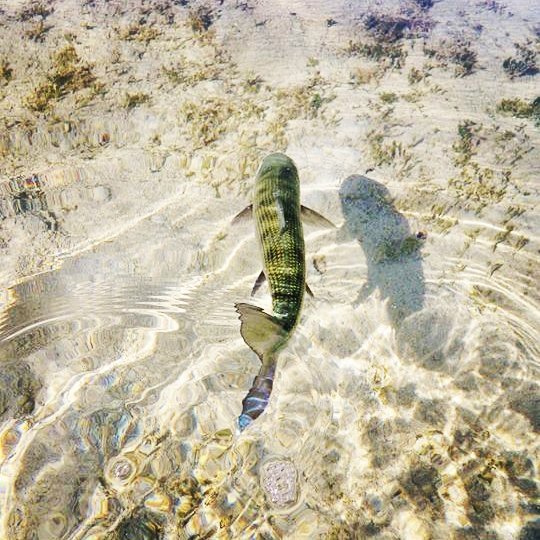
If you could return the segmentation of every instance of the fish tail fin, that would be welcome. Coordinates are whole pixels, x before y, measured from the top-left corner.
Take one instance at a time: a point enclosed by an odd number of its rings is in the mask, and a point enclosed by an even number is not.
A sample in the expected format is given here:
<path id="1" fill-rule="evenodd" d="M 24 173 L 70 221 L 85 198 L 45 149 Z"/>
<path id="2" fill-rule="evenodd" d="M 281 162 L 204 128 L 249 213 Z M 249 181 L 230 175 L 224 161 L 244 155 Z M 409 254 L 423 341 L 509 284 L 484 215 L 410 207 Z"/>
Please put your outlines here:
<path id="1" fill-rule="evenodd" d="M 259 357 L 264 364 L 265 357 L 275 354 L 287 340 L 287 333 L 278 319 L 266 313 L 259 307 L 245 303 L 239 303 L 235 305 L 241 321 L 241 327 L 240 331 L 243 338 L 246 343 Z"/>
<path id="2" fill-rule="evenodd" d="M 242 402 L 242 412 L 238 419 L 238 425 L 241 432 L 263 413 L 269 401 L 273 383 L 276 361 L 276 354 L 286 341 L 288 334 L 278 319 L 266 313 L 259 307 L 244 303 L 239 303 L 235 306 L 241 321 L 241 334 L 245 342 L 258 356 L 262 364 L 258 374 L 253 381 L 251 388 Z"/>
<path id="3" fill-rule="evenodd" d="M 259 373 L 254 379 L 251 388 L 242 402 L 242 412 L 238 419 L 238 426 L 241 432 L 263 413 L 267 406 L 269 401 L 273 385 L 275 363 L 274 361 L 270 369 L 266 365 L 261 366 Z"/>

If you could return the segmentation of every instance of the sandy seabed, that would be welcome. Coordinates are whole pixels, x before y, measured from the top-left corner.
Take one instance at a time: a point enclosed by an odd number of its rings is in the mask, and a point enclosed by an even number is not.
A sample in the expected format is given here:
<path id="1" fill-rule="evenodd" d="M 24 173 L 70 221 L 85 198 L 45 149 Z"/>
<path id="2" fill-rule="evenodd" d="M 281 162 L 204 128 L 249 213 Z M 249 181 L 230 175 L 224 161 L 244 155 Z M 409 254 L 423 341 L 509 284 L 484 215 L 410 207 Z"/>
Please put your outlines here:
<path id="1" fill-rule="evenodd" d="M 287 1 L 91 0 L 1 1 L 0 5 L 0 539 L 365 539 L 535 539 L 540 535 L 538 473 L 540 416 L 539 245 L 540 110 L 539 85 L 540 10 L 532 1 Z M 335 230 L 306 227 L 308 282 L 315 295 L 305 301 L 301 322 L 281 358 L 268 411 L 240 435 L 235 428 L 241 403 L 258 369 L 258 360 L 241 339 L 234 302 L 251 301 L 269 307 L 268 290 L 248 297 L 261 265 L 250 223 L 232 226 L 230 219 L 248 203 L 254 174 L 263 156 L 285 151 L 299 167 L 303 202 L 337 223 Z"/>

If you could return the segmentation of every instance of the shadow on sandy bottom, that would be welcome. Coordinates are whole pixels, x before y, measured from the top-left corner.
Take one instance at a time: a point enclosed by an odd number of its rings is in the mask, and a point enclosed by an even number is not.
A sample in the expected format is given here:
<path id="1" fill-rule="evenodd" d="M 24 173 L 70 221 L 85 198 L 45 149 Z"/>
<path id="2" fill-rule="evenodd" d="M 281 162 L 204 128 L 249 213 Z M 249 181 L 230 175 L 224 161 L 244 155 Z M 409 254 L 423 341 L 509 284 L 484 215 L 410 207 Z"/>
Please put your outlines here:
<path id="1" fill-rule="evenodd" d="M 454 306 L 436 303 L 430 306 L 426 305 L 425 279 L 420 251 L 425 239 L 425 233 L 412 232 L 407 219 L 395 209 L 389 190 L 378 182 L 361 175 L 351 175 L 342 182 L 339 192 L 347 233 L 358 240 L 365 254 L 367 265 L 367 279 L 354 302 L 355 306 L 362 303 L 378 288 L 381 300 L 386 301 L 387 314 L 396 336 L 396 353 L 406 361 L 411 360 L 421 367 L 437 371 L 453 371 L 463 347 L 464 328 Z"/>
<path id="2" fill-rule="evenodd" d="M 404 318 L 423 308 L 425 288 L 420 249 L 423 242 L 423 234 L 413 234 L 405 217 L 397 211 L 393 205 L 389 191 L 381 184 L 364 176 L 352 175 L 345 179 L 340 188 L 339 194 L 348 232 L 359 241 L 365 254 L 368 268 L 368 278 L 355 300 L 356 305 L 364 301 L 377 287 L 383 300 L 388 299 L 387 307 L 389 319 L 394 327 L 398 327 Z"/>

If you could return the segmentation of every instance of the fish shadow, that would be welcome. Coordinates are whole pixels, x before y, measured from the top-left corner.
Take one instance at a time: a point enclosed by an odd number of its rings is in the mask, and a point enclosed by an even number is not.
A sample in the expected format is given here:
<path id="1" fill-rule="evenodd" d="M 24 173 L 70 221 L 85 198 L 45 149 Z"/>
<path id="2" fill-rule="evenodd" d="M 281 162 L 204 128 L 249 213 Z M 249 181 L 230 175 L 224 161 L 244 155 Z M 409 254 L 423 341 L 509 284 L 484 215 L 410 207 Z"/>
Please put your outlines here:
<path id="1" fill-rule="evenodd" d="M 344 180 L 339 191 L 339 195 L 347 232 L 359 241 L 367 260 L 367 280 L 359 292 L 354 304 L 358 305 L 364 301 L 378 288 L 382 299 L 387 299 L 387 312 L 392 325 L 397 329 L 406 317 L 422 309 L 424 304 L 425 284 L 420 250 L 425 236 L 421 233 L 413 233 L 406 218 L 395 209 L 389 191 L 380 183 L 361 175 L 351 175 Z"/>

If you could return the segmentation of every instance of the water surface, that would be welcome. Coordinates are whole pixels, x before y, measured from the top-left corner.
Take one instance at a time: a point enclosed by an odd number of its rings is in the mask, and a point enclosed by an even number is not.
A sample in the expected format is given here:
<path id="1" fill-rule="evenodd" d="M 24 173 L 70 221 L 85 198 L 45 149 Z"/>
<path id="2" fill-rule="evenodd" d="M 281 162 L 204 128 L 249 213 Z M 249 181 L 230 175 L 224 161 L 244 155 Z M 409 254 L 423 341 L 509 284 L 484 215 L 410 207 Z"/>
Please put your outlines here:
<path id="1" fill-rule="evenodd" d="M 540 17 L 528 2 L 322 2 L 222 2 L 84 2 L 27 3 L 12 0 L 0 9 L 0 123 L 0 257 L 0 537 L 12 539 L 207 538 L 529 539 L 538 534 L 539 329 L 538 264 L 538 128 L 536 60 Z M 253 300 L 249 295 L 261 265 L 251 223 L 232 225 L 231 220 L 249 201 L 253 177 L 260 160 L 273 150 L 288 153 L 299 167 L 303 202 L 337 223 L 335 231 L 305 226 L 308 283 L 315 296 L 305 300 L 301 322 L 281 357 L 268 410 L 240 435 L 236 428 L 242 400 L 260 366 L 240 335 L 235 302 L 247 301 L 270 307 L 266 286 Z"/>

